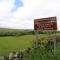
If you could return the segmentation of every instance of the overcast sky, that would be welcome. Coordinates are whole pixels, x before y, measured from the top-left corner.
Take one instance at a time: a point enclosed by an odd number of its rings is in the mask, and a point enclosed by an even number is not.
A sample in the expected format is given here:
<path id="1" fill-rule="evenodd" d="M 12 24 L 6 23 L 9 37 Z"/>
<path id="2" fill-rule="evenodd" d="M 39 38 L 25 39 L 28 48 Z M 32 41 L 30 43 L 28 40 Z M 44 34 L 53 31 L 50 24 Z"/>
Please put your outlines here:
<path id="1" fill-rule="evenodd" d="M 12 28 L 23 29 L 33 29 L 34 27 L 34 19 L 39 18 L 43 18 L 47 17 L 56 16 L 57 18 L 58 29 L 60 30 L 60 0 L 0 0 L 0 27 Z"/>

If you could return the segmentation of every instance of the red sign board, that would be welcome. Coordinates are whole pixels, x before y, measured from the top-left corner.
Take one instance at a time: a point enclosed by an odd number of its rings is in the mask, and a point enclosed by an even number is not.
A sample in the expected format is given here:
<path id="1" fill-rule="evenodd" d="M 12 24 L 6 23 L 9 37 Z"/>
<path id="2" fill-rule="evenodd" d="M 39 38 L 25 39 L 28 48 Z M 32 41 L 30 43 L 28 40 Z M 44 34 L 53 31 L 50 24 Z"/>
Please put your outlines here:
<path id="1" fill-rule="evenodd" d="M 57 24 L 56 17 L 49 17 L 47 18 L 35 19 L 34 20 L 34 30 L 57 30 Z"/>

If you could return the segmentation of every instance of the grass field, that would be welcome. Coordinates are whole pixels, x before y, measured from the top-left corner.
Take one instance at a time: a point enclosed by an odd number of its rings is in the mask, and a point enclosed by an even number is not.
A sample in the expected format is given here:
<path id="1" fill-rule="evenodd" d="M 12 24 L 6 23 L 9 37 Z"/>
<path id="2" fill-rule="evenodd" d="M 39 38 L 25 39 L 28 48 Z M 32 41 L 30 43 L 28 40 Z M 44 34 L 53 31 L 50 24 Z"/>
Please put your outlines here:
<path id="1" fill-rule="evenodd" d="M 7 36 L 3 37 L 5 36 L 1 37 L 0 38 L 0 55 L 2 55 L 16 50 L 17 51 L 30 47 L 32 47 L 32 41 L 35 40 L 35 35 L 25 35 L 23 36 Z M 46 40 L 47 40 L 46 36 L 47 37 L 44 33 L 43 35 L 38 36 L 42 38 L 40 39 Z M 44 39 L 43 38 L 44 36 Z"/>
<path id="2" fill-rule="evenodd" d="M 24 35 L 24 36 L 6 36 L 6 37 L 0 37 L 0 55 L 6 54 L 5 54 L 13 51 L 19 51 L 24 49 L 28 47 L 32 47 L 32 42 L 35 39 L 35 36 L 34 35 Z M 36 60 L 40 60 L 40 58 L 41 56 L 39 55 L 41 51 L 44 51 L 43 49 L 42 50 L 41 49 L 39 50 L 38 48 L 37 50 L 33 50 L 31 54 L 27 55 L 27 57 L 25 57 L 25 60 L 28 60 L 28 59 L 31 60 L 31 58 Z M 41 38 L 44 41 L 44 40 L 48 40 L 49 39 L 49 35 L 48 34 L 42 34 L 42 35 L 39 35 L 39 38 Z M 57 54 L 58 54 L 58 60 L 60 59 L 60 44 L 57 45 Z M 57 35 L 60 36 L 59 32 Z M 45 59 L 45 60 L 48 60 L 48 59 Z M 44 53 L 45 54 L 46 51 Z M 44 58 L 44 57 L 41 57 Z M 41 59 L 44 60 L 44 59 Z M 33 57 L 34 56 L 34 58 Z M 48 38 L 47 38 L 48 37 Z M 41 50 L 41 51 L 40 51 Z M 45 55 L 44 55 L 45 56 Z M 45 57 L 46 58 L 46 57 Z"/>
<path id="3" fill-rule="evenodd" d="M 34 39 L 34 36 L 32 35 L 26 35 L 22 36 L 21 37 L 19 36 L 20 37 L 17 36 L 11 37 L 13 36 L 4 37 L 0 37 L 0 55 L 10 52 L 16 50 L 14 51 L 18 51 L 24 49 L 28 47 L 31 47 L 33 39 Z"/>

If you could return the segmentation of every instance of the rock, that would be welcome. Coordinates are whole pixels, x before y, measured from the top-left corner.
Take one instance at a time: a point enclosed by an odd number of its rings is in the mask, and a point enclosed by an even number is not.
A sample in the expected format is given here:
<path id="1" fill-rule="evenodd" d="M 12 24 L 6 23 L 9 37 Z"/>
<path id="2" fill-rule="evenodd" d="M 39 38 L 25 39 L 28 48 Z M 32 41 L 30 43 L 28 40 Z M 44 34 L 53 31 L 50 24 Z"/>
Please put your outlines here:
<path id="1" fill-rule="evenodd" d="M 9 55 L 4 55 L 3 58 L 4 56 L 4 60 L 9 60 Z"/>
<path id="2" fill-rule="evenodd" d="M 13 55 L 12 51 L 10 54 L 9 52 L 9 60 L 12 60 L 13 56 Z"/>
<path id="3" fill-rule="evenodd" d="M 0 60 L 4 60 L 4 56 L 2 56 L 1 55 Z"/>
<path id="4" fill-rule="evenodd" d="M 16 52 L 14 51 L 10 53 L 9 56 L 9 60 L 14 60 L 15 57 L 16 59 Z"/>

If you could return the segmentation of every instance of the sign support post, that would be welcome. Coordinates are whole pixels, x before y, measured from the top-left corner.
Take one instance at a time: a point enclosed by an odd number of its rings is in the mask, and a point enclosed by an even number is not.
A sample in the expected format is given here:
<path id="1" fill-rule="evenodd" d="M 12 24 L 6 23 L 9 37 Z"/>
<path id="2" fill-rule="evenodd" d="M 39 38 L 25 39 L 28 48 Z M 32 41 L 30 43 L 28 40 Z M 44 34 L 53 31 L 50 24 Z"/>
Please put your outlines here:
<path id="1" fill-rule="evenodd" d="M 48 31 L 49 32 L 51 33 L 50 37 L 52 42 L 53 42 L 53 51 L 54 59 L 57 59 L 56 52 L 56 30 L 50 31 L 52 30 Z M 52 46 L 52 45 L 51 44 L 51 46 Z"/>
<path id="2" fill-rule="evenodd" d="M 57 32 L 53 31 L 54 33 L 53 37 L 54 45 L 54 56 L 56 60 L 56 33 Z"/>
<path id="3" fill-rule="evenodd" d="M 35 30 L 36 40 L 36 48 L 37 46 L 39 37 L 38 30 Z"/>
<path id="4" fill-rule="evenodd" d="M 38 30 L 48 30 L 52 32 L 53 33 L 51 37 L 52 37 L 54 48 L 54 55 L 56 58 L 56 36 L 57 24 L 56 17 L 50 17 L 46 18 L 36 19 L 34 21 L 34 29 L 36 32 L 35 31 L 36 35 L 36 40 L 38 40 L 38 32 L 37 34 Z M 37 45 L 37 42 L 36 43 Z"/>

